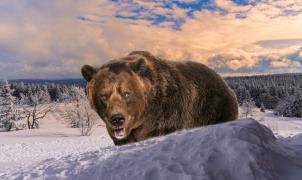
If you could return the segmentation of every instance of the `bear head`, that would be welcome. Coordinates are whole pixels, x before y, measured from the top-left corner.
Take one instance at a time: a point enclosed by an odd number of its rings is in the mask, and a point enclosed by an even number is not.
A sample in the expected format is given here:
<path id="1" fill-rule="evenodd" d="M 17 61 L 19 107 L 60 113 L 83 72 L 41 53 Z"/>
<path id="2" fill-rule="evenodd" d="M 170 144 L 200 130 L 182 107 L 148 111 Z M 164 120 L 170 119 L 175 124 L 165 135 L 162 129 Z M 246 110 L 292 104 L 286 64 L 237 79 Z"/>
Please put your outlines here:
<path id="1" fill-rule="evenodd" d="M 88 83 L 87 87 L 88 99 L 91 106 L 98 114 L 105 123 L 109 134 L 115 142 L 122 141 L 130 137 L 133 132 L 143 124 L 144 114 L 149 94 L 151 90 L 151 76 L 152 72 L 147 60 L 146 56 L 136 53 L 130 53 L 127 57 L 110 61 L 99 68 L 95 68 L 86 64 L 82 68 L 82 74 L 84 78 Z"/>

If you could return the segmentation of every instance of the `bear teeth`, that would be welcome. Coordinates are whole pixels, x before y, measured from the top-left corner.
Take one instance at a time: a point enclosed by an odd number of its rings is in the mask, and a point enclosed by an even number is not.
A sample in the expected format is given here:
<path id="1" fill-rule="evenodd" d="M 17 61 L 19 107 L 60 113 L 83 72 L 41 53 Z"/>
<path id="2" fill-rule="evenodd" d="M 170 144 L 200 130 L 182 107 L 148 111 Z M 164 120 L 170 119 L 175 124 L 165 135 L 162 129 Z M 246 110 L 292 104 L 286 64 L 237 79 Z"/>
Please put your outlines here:
<path id="1" fill-rule="evenodd" d="M 116 128 L 118 129 L 114 129 L 114 134 L 117 139 L 123 139 L 125 136 L 125 128 Z"/>

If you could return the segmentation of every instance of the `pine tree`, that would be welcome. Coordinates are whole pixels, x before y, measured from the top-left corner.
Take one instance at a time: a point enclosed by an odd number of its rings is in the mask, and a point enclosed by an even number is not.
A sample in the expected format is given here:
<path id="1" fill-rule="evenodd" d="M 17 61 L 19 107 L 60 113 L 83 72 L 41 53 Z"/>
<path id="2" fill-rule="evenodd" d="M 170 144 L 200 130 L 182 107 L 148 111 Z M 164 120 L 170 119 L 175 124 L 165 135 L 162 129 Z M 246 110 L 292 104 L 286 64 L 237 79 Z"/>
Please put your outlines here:
<path id="1" fill-rule="evenodd" d="M 16 126 L 15 123 L 20 119 L 18 111 L 15 106 L 16 100 L 16 99 L 13 95 L 12 97 L 13 90 L 11 89 L 9 84 L 7 80 L 5 80 L 5 84 L 3 85 L 2 86 L 0 90 L 0 100 L 1 98 L 0 105 L 0 127 L 4 128 L 8 131 L 9 131 Z"/>

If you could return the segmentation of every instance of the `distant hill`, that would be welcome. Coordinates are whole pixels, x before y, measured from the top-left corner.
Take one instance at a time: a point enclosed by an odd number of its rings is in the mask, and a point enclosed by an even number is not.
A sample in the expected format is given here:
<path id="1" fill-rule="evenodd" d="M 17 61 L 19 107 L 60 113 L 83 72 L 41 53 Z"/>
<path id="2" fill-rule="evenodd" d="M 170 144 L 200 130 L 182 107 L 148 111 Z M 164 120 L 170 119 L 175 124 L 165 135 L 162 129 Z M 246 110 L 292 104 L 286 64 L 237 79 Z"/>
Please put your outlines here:
<path id="1" fill-rule="evenodd" d="M 282 74 L 266 74 L 260 75 L 244 76 L 226 76 L 223 78 L 227 80 L 238 79 L 269 79 L 267 78 L 271 79 L 271 78 L 275 79 L 291 77 L 302 77 L 302 73 L 286 73 Z"/>
<path id="2" fill-rule="evenodd" d="M 68 86 L 71 85 L 82 86 L 86 86 L 86 81 L 83 79 L 65 79 L 55 80 L 39 79 L 13 79 L 15 80 L 10 80 L 10 82 L 15 83 L 24 82 L 22 83 L 39 84 L 44 85 L 51 84 L 68 85 Z"/>
<path id="3" fill-rule="evenodd" d="M 271 80 L 278 81 L 282 81 L 285 79 L 302 79 L 302 73 L 288 73 L 284 74 L 275 74 L 265 75 L 245 76 L 240 76 L 224 77 L 225 80 L 229 83 L 233 83 L 233 81 L 236 81 L 241 80 L 248 81 L 252 80 L 253 81 L 262 81 Z M 44 85 L 51 84 L 70 85 L 86 86 L 86 81 L 83 79 L 62 79 L 58 80 L 44 79 L 14 79 L 12 80 L 8 80 L 11 82 L 16 82 L 16 83 L 20 82 L 27 83 L 40 84 Z"/>

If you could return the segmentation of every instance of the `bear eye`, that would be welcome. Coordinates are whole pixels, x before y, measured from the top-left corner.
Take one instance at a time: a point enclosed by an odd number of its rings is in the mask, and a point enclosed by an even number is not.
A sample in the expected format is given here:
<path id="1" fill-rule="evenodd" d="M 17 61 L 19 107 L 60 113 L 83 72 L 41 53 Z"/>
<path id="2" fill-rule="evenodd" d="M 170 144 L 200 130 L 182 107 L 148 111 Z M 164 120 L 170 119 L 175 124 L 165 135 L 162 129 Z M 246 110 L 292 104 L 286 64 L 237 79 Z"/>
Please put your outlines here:
<path id="1" fill-rule="evenodd" d="M 128 99 L 130 96 L 130 92 L 124 92 L 123 95 L 124 98 Z"/>
<path id="2" fill-rule="evenodd" d="M 106 101 L 108 97 L 108 95 L 106 94 L 101 95 L 100 97 L 102 101 Z"/>

